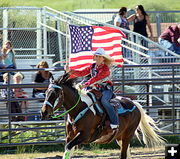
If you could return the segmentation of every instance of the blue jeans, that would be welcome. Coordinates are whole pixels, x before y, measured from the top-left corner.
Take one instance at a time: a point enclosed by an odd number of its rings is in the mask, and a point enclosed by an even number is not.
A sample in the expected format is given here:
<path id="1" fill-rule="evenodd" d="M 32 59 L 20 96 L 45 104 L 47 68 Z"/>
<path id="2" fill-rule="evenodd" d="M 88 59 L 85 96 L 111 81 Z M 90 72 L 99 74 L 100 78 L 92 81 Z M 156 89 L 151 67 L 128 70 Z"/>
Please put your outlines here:
<path id="1" fill-rule="evenodd" d="M 180 55 L 180 47 L 176 46 L 176 44 L 174 43 L 172 43 L 167 40 L 166 40 L 159 38 L 158 40 L 160 45 L 166 48 L 167 49 L 168 49 Z"/>
<path id="2" fill-rule="evenodd" d="M 110 124 L 119 125 L 119 121 L 118 116 L 117 116 L 115 111 L 113 107 L 110 103 L 111 102 L 109 102 L 113 95 L 113 92 L 110 90 L 104 90 L 102 93 L 103 95 L 101 99 L 101 102 L 104 107 L 105 108 L 108 115 L 110 119 Z"/>

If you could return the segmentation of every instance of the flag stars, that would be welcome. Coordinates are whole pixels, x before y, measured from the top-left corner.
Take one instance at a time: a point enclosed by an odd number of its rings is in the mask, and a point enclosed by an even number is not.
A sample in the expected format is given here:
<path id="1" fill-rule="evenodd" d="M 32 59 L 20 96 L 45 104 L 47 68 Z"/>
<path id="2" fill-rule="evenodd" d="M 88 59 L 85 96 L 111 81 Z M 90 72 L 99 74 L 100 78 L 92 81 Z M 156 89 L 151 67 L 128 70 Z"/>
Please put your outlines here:
<path id="1" fill-rule="evenodd" d="M 93 28 L 90 26 L 85 26 L 81 27 L 77 26 L 70 26 L 69 29 L 70 27 L 71 41 L 71 47 L 72 47 L 71 49 L 72 53 L 76 53 L 82 51 L 90 51 L 92 50 L 92 46 L 91 41 L 93 34 Z"/>

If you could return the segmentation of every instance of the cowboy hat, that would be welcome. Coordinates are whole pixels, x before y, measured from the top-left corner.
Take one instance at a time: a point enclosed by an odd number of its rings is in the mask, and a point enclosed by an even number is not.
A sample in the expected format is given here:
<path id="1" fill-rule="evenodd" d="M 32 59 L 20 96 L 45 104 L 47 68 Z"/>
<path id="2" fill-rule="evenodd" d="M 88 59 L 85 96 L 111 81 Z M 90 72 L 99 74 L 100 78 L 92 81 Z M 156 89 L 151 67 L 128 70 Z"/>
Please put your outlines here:
<path id="1" fill-rule="evenodd" d="M 114 62 L 114 59 L 112 57 L 105 53 L 104 49 L 103 48 L 99 48 L 92 54 L 95 55 L 102 56 L 107 60 L 111 62 Z"/>

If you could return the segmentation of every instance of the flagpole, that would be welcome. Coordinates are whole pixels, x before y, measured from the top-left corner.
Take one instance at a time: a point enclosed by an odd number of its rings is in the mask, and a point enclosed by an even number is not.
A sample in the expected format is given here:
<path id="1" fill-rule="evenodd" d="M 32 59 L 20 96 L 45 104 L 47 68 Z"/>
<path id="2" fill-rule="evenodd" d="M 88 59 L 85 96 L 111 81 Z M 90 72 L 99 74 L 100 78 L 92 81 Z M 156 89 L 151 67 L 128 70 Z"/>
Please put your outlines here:
<path id="1" fill-rule="evenodd" d="M 66 21 L 66 66 L 69 62 L 68 55 L 68 23 Z"/>

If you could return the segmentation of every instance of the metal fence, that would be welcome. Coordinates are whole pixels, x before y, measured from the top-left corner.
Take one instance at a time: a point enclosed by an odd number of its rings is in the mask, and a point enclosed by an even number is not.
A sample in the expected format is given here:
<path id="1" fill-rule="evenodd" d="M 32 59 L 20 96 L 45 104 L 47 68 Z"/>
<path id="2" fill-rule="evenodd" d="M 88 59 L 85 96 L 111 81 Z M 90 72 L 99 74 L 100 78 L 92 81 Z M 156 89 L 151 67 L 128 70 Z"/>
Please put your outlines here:
<path id="1" fill-rule="evenodd" d="M 129 97 L 143 104 L 143 108 L 147 110 L 147 112 L 152 118 L 158 122 L 158 127 L 165 130 L 169 130 L 171 132 L 164 135 L 180 134 L 180 110 L 179 99 L 180 93 L 177 88 L 180 84 L 180 77 L 178 72 L 180 65 L 176 64 L 172 65 L 168 65 L 169 69 L 167 77 L 166 74 L 168 72 L 162 72 L 166 75 L 162 78 L 151 77 L 149 78 L 134 78 L 128 69 L 138 68 L 142 70 L 148 68 L 159 71 L 163 65 L 148 65 L 144 66 L 140 65 L 126 65 L 117 72 L 120 76 L 120 78 L 113 78 L 115 90 L 114 92 L 118 95 Z M 41 107 L 42 103 L 38 103 L 40 99 L 43 100 L 43 98 L 33 98 L 29 97 L 25 99 L 19 99 L 21 98 L 13 99 L 9 95 L 7 99 L 0 99 L 1 114 L 0 115 L 0 146 L 30 145 L 37 144 L 49 144 L 64 143 L 65 135 L 65 130 L 64 128 L 65 124 L 64 120 L 40 121 L 39 117 L 40 113 L 39 111 Z M 31 105 L 33 100 L 34 107 L 28 107 L 28 112 L 18 113 L 11 113 L 10 102 L 15 101 L 19 102 L 23 100 L 28 100 Z M 7 86 L 0 85 L 0 89 L 8 89 L 8 90 L 19 87 L 28 89 L 32 88 L 37 87 L 37 84 L 28 83 L 17 85 L 19 84 L 12 84 L 10 80 Z M 32 118 L 26 118 L 29 120 L 23 121 L 11 121 L 12 116 L 29 116 Z M 40 69 L 21 69 L 19 70 L 5 70 L 9 72 L 17 71 L 26 72 L 36 71 Z M 140 92 L 136 91 L 136 86 L 141 86 L 145 88 L 145 92 Z M 147 97 L 143 101 L 137 98 L 137 97 L 142 95 Z M 51 71 L 61 71 L 63 68 L 52 68 Z M 38 84 L 38 87 L 44 87 L 44 84 Z M 6 108 L 5 104 L 6 101 L 8 103 Z M 120 87 L 120 89 L 116 89 L 116 87 Z M 159 99 L 163 99 L 165 99 L 160 101 Z M 61 111 L 56 113 L 62 113 Z M 158 66 L 160 68 L 157 70 Z"/>
<path id="2" fill-rule="evenodd" d="M 45 32 L 43 27 L 39 24 L 43 21 L 43 10 L 42 8 L 32 7 L 2 7 L 4 8 L 0 8 L 0 14 L 2 18 L 0 20 L 0 38 L 1 36 L 0 43 L 1 47 L 3 42 L 3 41 L 10 40 L 13 44 L 17 59 L 23 59 L 27 61 L 28 62 L 29 61 L 25 59 L 31 59 L 33 62 L 33 59 L 47 59 L 55 57 L 55 55 L 58 50 L 58 46 L 56 50 L 56 48 L 57 44 L 52 42 L 55 41 L 56 43 L 56 33 L 49 32 Z"/>
<path id="3" fill-rule="evenodd" d="M 9 76 L 7 85 L 0 85 L 0 91 L 5 88 L 9 92 L 7 98 L 0 97 L 0 111 L 1 109 L 0 118 L 0 147 L 3 146 L 27 145 L 38 144 L 47 144 L 64 143 L 65 137 L 65 122 L 63 118 L 49 121 L 40 121 L 40 109 L 42 105 L 43 98 L 32 98 L 32 88 L 36 88 L 38 85 L 38 88 L 48 86 L 47 84 L 24 83 L 25 84 L 13 84 L 10 72 L 21 72 L 25 73 L 26 72 L 30 74 L 30 72 L 34 72 L 40 70 L 46 70 L 48 69 L 23 69 L 11 70 L 3 69 L 5 70 L 0 70 L 0 72 L 4 72 L 4 71 L 8 72 L 8 76 Z M 12 105 L 11 107 L 11 102 L 18 102 L 20 106 L 21 101 L 27 101 L 28 103 L 26 110 L 21 106 L 22 113 L 11 113 Z M 19 88 L 19 87 L 24 89 L 27 94 L 28 98 L 12 98 L 10 91 L 14 88 Z M 62 68 L 56 69 L 52 68 L 51 70 L 58 71 L 62 71 Z M 56 112 L 58 113 L 62 113 L 62 109 Z"/>

